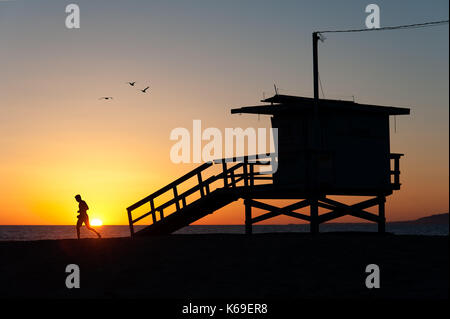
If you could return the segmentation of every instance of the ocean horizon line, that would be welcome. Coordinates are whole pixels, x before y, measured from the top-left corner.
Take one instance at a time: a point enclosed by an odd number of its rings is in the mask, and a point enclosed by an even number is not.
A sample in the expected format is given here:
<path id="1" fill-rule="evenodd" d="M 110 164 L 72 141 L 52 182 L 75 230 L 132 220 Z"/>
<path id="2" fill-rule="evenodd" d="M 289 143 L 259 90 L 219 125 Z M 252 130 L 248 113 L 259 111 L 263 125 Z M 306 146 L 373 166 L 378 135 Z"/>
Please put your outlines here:
<path id="1" fill-rule="evenodd" d="M 43 226 L 47 227 L 52 226 L 75 226 L 76 223 L 72 224 L 0 224 L 0 227 L 5 226 L 18 226 L 22 227 L 31 226 Z M 327 222 L 320 225 L 342 224 L 343 225 L 355 224 L 366 225 L 377 225 L 373 222 Z M 307 223 L 286 223 L 282 224 L 254 224 L 253 227 L 264 226 L 278 226 L 301 225 L 310 225 Z M 245 224 L 211 224 L 189 225 L 185 227 L 196 226 L 245 226 Z M 129 227 L 129 224 L 105 224 L 97 226 L 92 225 L 93 227 L 114 226 L 125 226 Z M 406 220 L 404 221 L 387 221 L 386 224 L 401 223 L 411 223 L 416 220 Z M 133 226 L 148 226 L 152 224 L 139 224 Z"/>

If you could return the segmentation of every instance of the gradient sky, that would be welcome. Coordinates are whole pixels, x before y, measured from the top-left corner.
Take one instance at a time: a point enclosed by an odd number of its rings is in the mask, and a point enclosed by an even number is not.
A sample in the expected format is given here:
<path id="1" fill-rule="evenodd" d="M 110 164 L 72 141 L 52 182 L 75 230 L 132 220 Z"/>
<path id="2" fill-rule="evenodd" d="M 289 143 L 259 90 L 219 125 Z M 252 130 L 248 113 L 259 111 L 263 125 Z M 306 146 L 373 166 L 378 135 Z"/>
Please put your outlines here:
<path id="1" fill-rule="evenodd" d="M 448 19 L 449 1 L 230 1 L 123 1 L 101 0 L 75 1 L 81 8 L 81 29 L 71 30 L 65 28 L 65 7 L 70 1 L 17 0 L 0 2 L 0 224 L 74 224 L 77 207 L 73 196 L 80 192 L 89 203 L 91 218 L 99 217 L 106 224 L 127 224 L 126 207 L 191 169 L 193 165 L 172 163 L 168 156 L 173 142 L 169 140 L 170 131 L 177 127 L 191 128 L 193 119 L 201 119 L 207 127 L 269 127 L 269 118 L 250 115 L 230 115 L 230 108 L 257 104 L 265 92 L 266 96 L 273 94 L 273 82 L 280 88 L 281 94 L 312 96 L 312 69 L 311 32 L 317 30 L 365 28 L 365 5 L 375 2 L 381 7 L 381 27 Z M 397 132 L 391 134 L 391 152 L 406 153 L 401 162 L 402 190 L 387 199 L 387 219 L 392 221 L 417 218 L 426 215 L 448 211 L 449 167 L 449 58 L 448 25 L 431 28 L 395 31 L 327 35 L 327 39 L 319 45 L 319 64 L 324 93 L 327 98 L 351 99 L 354 95 L 357 102 L 407 107 L 411 108 L 411 116 L 397 116 Z M 243 207 L 239 201 L 198 222 L 208 224 L 238 224 L 243 222 Z M 124 83 L 137 80 L 139 87 L 151 86 L 150 94 L 144 95 Z M 267 223 L 297 222 L 289 218 L 280 217 Z M 115 96 L 113 101 L 97 100 L 102 96 Z M 355 221 L 351 217 L 338 221 Z"/>

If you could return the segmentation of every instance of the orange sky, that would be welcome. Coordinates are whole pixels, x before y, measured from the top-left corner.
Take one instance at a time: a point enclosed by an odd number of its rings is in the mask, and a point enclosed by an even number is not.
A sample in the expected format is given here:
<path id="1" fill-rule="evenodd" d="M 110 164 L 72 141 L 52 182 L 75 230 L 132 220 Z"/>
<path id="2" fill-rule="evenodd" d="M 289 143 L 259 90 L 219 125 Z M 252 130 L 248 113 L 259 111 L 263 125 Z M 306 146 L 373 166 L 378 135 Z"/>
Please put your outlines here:
<path id="1" fill-rule="evenodd" d="M 169 158 L 170 149 L 174 142 L 169 140 L 171 129 L 178 127 L 191 128 L 193 119 L 201 119 L 205 127 L 270 127 L 269 117 L 247 115 L 230 115 L 231 108 L 258 104 L 264 92 L 267 97 L 272 94 L 274 81 L 281 88 L 279 93 L 312 96 L 311 31 L 331 25 L 335 27 L 359 26 L 364 19 L 363 10 L 358 6 L 331 10 L 335 3 L 328 1 L 329 12 L 343 12 L 330 15 L 314 4 L 298 8 L 298 2 L 284 5 L 234 2 L 204 4 L 198 8 L 187 8 L 179 4 L 137 2 L 106 5 L 100 1 L 79 1 L 83 15 L 81 29 L 68 31 L 64 26 L 64 6 L 58 1 L 0 3 L 0 37 L 5 44 L 0 52 L 1 69 L 0 86 L 0 224 L 75 224 L 77 207 L 74 195 L 80 192 L 89 205 L 91 218 L 101 218 L 104 224 L 127 224 L 126 207 L 192 169 L 194 165 L 172 163 Z M 411 116 L 397 116 L 397 134 L 391 129 L 391 152 L 406 153 L 401 160 L 402 189 L 387 199 L 387 220 L 405 220 L 448 211 L 449 176 L 448 165 L 448 26 L 405 33 L 330 36 L 319 48 L 321 80 L 328 98 L 350 98 L 354 94 L 358 102 L 411 108 Z M 242 224 L 243 208 L 240 200 L 198 222 L 202 224 Z M 391 16 L 383 21 L 392 25 L 423 21 L 421 4 L 406 14 L 401 5 L 388 4 Z M 448 2 L 444 1 L 426 11 L 433 17 L 448 11 Z M 143 94 L 127 85 L 125 81 L 137 81 L 139 88 L 150 85 L 150 94 Z M 290 223 L 299 221 L 281 217 L 266 223 Z M 115 96 L 113 101 L 97 100 L 101 96 Z M 343 218 L 338 221 L 357 221 L 352 218 Z"/>

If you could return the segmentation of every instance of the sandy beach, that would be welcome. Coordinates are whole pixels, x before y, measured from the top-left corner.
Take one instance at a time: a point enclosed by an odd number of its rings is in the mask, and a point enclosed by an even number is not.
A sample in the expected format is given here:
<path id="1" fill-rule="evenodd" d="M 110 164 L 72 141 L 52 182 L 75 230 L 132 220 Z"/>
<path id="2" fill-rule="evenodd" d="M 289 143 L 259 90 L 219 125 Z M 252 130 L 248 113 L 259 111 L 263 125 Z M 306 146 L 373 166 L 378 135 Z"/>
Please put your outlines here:
<path id="1" fill-rule="evenodd" d="M 140 298 L 261 298 L 431 298 L 448 298 L 448 236 L 417 236 L 364 233 L 329 233 L 316 235 L 293 233 L 247 235 L 233 234 L 177 235 L 132 239 L 128 238 L 70 240 L 51 240 L 28 242 L 0 242 L 0 297 L 71 298 L 111 297 Z M 376 264 L 380 267 L 381 289 L 368 289 L 365 285 L 365 267 L 369 264 Z M 80 289 L 67 289 L 65 285 L 67 264 L 77 264 L 80 268 Z"/>

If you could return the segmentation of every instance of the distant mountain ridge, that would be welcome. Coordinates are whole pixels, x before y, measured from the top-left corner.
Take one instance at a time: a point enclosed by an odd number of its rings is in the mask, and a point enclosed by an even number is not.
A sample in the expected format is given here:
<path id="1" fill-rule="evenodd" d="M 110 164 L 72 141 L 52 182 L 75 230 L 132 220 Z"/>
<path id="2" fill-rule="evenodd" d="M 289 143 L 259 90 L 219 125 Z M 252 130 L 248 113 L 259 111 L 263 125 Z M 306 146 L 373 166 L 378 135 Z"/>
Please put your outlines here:
<path id="1" fill-rule="evenodd" d="M 436 214 L 420 218 L 415 220 L 407 221 L 408 223 L 421 224 L 448 224 L 449 222 L 449 213 L 445 213 L 441 214 Z"/>

